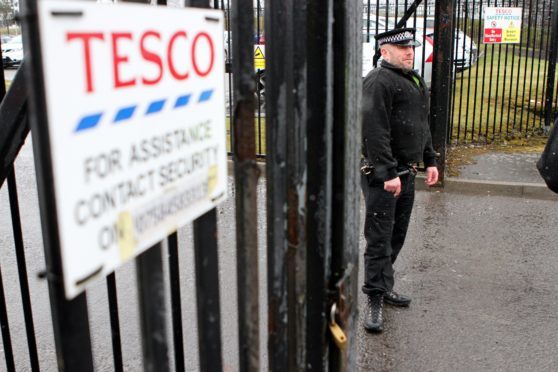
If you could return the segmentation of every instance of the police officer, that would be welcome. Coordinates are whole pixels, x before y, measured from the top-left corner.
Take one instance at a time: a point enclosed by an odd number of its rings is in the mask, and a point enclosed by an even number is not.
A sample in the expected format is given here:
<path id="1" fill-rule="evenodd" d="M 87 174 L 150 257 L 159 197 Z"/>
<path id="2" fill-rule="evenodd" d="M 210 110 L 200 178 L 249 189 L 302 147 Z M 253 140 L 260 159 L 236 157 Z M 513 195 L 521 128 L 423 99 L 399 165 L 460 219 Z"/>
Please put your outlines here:
<path id="1" fill-rule="evenodd" d="M 409 306 L 412 299 L 394 291 L 394 272 L 393 265 L 404 243 L 414 201 L 416 163 L 423 162 L 426 168 L 426 184 L 432 186 L 438 182 L 438 171 L 436 165 L 436 154 L 433 148 L 428 120 L 429 112 L 429 93 L 424 81 L 413 69 L 414 59 L 414 47 L 421 44 L 415 40 L 415 30 L 411 28 L 400 28 L 375 35 L 381 54 L 380 66 L 372 70 L 365 78 L 363 84 L 363 158 L 361 183 L 366 205 L 366 214 L 364 232 L 367 244 L 364 257 L 365 263 L 365 279 L 363 291 L 367 296 L 367 308 L 363 327 L 370 332 L 381 332 L 383 328 L 383 307 L 385 302 L 395 306 Z"/>

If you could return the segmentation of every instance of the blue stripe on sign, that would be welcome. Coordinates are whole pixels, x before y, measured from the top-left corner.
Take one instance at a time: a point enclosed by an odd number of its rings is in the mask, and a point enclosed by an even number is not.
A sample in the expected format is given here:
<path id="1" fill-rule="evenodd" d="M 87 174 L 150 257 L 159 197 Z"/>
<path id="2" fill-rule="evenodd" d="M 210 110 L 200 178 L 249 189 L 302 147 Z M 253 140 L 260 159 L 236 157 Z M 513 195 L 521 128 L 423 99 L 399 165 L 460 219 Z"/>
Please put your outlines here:
<path id="1" fill-rule="evenodd" d="M 176 108 L 188 105 L 191 95 L 192 94 L 186 94 L 188 95 L 179 96 L 176 100 L 175 105 L 174 107 Z"/>
<path id="2" fill-rule="evenodd" d="M 137 109 L 137 104 L 133 106 L 125 107 L 120 109 L 117 113 L 114 119 L 114 122 L 116 122 L 129 119 L 134 114 L 136 107 Z"/>
<path id="3" fill-rule="evenodd" d="M 200 95 L 198 103 L 204 102 L 210 100 L 211 97 L 213 92 L 213 89 L 209 90 L 207 90 L 202 92 Z"/>
<path id="4" fill-rule="evenodd" d="M 83 117 L 79 122 L 75 130 L 75 132 L 77 132 L 89 129 L 94 127 L 97 126 L 103 114 L 104 113 L 96 113 L 98 114 L 94 114 Z"/>
<path id="5" fill-rule="evenodd" d="M 152 114 L 158 112 L 162 110 L 164 105 L 166 101 L 166 99 L 161 100 L 155 101 L 154 101 L 150 103 L 148 108 L 146 112 L 146 115 Z"/>

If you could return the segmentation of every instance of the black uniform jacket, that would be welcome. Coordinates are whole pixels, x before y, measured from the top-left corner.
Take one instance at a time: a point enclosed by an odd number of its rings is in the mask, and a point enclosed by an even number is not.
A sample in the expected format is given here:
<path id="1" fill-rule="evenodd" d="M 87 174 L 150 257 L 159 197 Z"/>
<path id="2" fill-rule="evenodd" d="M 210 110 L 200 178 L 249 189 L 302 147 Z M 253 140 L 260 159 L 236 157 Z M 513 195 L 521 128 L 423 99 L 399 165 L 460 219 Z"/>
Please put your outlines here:
<path id="1" fill-rule="evenodd" d="M 363 154 L 375 167 L 375 178 L 383 181 L 392 179 L 397 177 L 397 166 L 423 161 L 426 167 L 436 166 L 436 158 L 432 143 L 428 117 L 429 113 L 429 94 L 424 80 L 413 71 L 406 71 L 382 60 L 380 66 L 372 70 L 365 78 L 363 82 L 362 126 L 363 136 Z M 413 75 L 419 79 L 420 88 L 415 81 Z"/>

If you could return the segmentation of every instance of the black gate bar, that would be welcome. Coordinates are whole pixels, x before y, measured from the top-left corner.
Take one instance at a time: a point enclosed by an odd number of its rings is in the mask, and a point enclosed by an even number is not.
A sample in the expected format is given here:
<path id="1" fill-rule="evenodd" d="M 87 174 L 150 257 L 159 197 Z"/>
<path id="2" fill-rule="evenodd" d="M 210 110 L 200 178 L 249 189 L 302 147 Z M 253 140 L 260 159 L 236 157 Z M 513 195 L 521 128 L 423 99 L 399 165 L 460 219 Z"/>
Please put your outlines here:
<path id="1" fill-rule="evenodd" d="M 239 371 L 260 371 L 259 334 L 259 289 L 258 280 L 259 260 L 257 234 L 258 224 L 257 185 L 260 174 L 256 159 L 254 115 L 255 107 L 256 79 L 253 60 L 253 31 L 254 13 L 252 0 L 236 0 L 231 3 L 233 50 L 234 111 L 232 130 L 233 134 L 233 150 L 235 185 L 236 218 L 237 270 L 238 311 Z M 258 9 L 257 28 L 257 35 L 260 35 Z M 261 107 L 258 101 L 258 114 Z"/>
<path id="2" fill-rule="evenodd" d="M 287 185 L 286 181 L 287 171 L 285 164 L 287 156 L 287 130 L 285 122 L 292 119 L 293 111 L 291 96 L 288 92 L 292 92 L 294 88 L 287 75 L 292 69 L 291 58 L 285 58 L 292 53 L 292 48 L 286 46 L 288 38 L 292 39 L 292 27 L 286 27 L 288 14 L 292 14 L 292 2 L 265 0 L 265 17 L 267 86 L 266 97 L 266 175 L 267 197 L 266 203 L 267 217 L 267 264 L 268 320 L 268 355 L 270 371 L 289 371 L 289 339 L 287 333 L 288 322 L 287 275 L 284 269 L 287 251 L 287 243 L 285 227 L 287 222 L 284 207 L 286 200 Z M 285 94 L 281 95 L 277 87 L 282 83 Z M 285 107 L 280 111 L 279 106 Z"/>
<path id="3" fill-rule="evenodd" d="M 144 360 L 144 370 L 147 372 L 165 372 L 170 371 L 170 367 L 167 340 L 167 333 L 165 307 L 165 289 L 163 272 L 162 251 L 162 243 L 157 243 L 146 251 L 136 258 L 138 291 L 139 295 L 140 319 L 142 335 L 142 341 Z"/>
<path id="4" fill-rule="evenodd" d="M 449 124 L 449 110 L 451 87 L 451 75 L 453 67 L 453 63 L 452 52 L 454 35 L 453 22 L 453 0 L 440 0 L 436 2 L 435 9 L 434 41 L 436 40 L 434 47 L 434 57 L 432 77 L 431 120 L 432 140 L 435 151 L 440 154 L 438 161 L 438 166 L 440 173 L 439 182 L 443 184 L 444 180 L 444 175 L 446 154 L 447 132 Z"/>
<path id="5" fill-rule="evenodd" d="M 107 286 L 107 291 L 109 306 L 109 310 L 111 330 L 111 335 L 113 354 L 114 372 L 122 372 L 123 370 L 122 350 L 121 346 L 120 327 L 118 308 L 116 281 L 115 271 L 107 276 L 106 280 Z"/>
<path id="6" fill-rule="evenodd" d="M 173 232 L 168 238 L 169 264 L 169 276 L 171 291 L 171 302 L 172 324 L 174 345 L 175 367 L 176 372 L 185 372 L 183 332 L 182 313 L 180 282 L 178 244 L 178 239 L 177 232 Z"/>
<path id="7" fill-rule="evenodd" d="M 307 146 L 306 159 L 302 158 L 307 174 L 305 202 L 306 206 L 306 255 L 305 259 L 306 281 L 306 347 L 306 364 L 311 371 L 328 370 L 328 361 L 324 356 L 328 355 L 328 320 L 330 300 L 328 293 L 331 270 L 332 189 L 333 129 L 333 100 L 334 96 L 333 53 L 338 51 L 333 49 L 333 18 L 343 26 L 346 22 L 344 11 L 346 6 L 345 1 L 339 1 L 338 16 L 334 18 L 333 1 L 309 0 L 307 6 L 307 35 L 306 56 L 307 76 L 306 87 L 302 93 L 307 95 L 305 112 L 307 124 L 306 142 Z M 339 53 L 343 54 L 343 48 L 339 48 Z M 339 30 L 344 35 L 344 28 Z M 298 249 L 305 249 L 302 244 Z"/>
<path id="8" fill-rule="evenodd" d="M 268 257 L 269 365 L 271 371 L 302 370 L 307 369 L 305 352 L 306 330 L 304 317 L 306 309 L 306 274 L 305 257 L 307 247 L 305 226 L 306 212 L 305 196 L 307 186 L 306 141 L 307 135 L 307 98 L 312 92 L 307 91 L 307 46 L 308 35 L 307 0 L 300 1 L 292 0 L 280 2 L 267 0 L 265 5 L 266 17 L 267 85 L 266 130 L 268 159 L 266 169 L 268 204 Z"/>
<path id="9" fill-rule="evenodd" d="M 0 139 L 0 159 L 2 159 L 0 170 L 0 187 L 10 172 L 16 157 L 24 143 L 30 129 L 26 119 L 27 109 L 27 84 L 25 70 L 26 61 L 24 61 L 15 76 L 11 83 L 10 88 L 7 94 L 5 90 L 4 73 L 1 74 L 2 78 L 0 82 L 1 86 L 0 95 L 2 99 L 0 106 Z"/>
<path id="10" fill-rule="evenodd" d="M 354 38 L 355 33 L 361 33 L 361 24 L 352 20 L 361 15 L 361 3 L 350 0 L 334 1 L 333 48 L 333 74 L 334 78 L 333 95 L 333 111 L 331 173 L 332 187 L 331 206 L 331 252 L 330 277 L 327 285 L 331 293 L 336 293 L 331 299 L 336 300 L 339 313 L 338 321 L 348 338 L 348 346 L 343 352 L 330 340 L 329 345 L 330 349 L 329 371 L 350 371 L 356 369 L 357 350 L 358 304 L 358 265 L 360 238 L 360 210 L 354 206 L 359 205 L 361 196 L 359 166 L 361 147 L 361 104 L 362 80 L 360 71 L 362 63 L 362 44 L 359 38 Z M 338 287 L 341 282 L 343 288 Z M 342 278 L 349 279 L 343 282 Z"/>
<path id="11" fill-rule="evenodd" d="M 29 359 L 32 371 L 39 371 L 39 363 L 32 310 L 29 287 L 23 237 L 19 208 L 16 181 L 15 170 L 12 166 L 12 170 L 8 177 L 8 187 L 12 221 L 13 232 L 17 262 L 20 289 L 27 339 L 29 355 Z"/>
<path id="12" fill-rule="evenodd" d="M 519 88 L 520 84 L 519 77 L 517 80 L 515 95 L 516 93 L 515 103 L 515 107 L 518 107 Z M 522 23 L 525 16 L 525 0 L 522 0 L 522 16 L 521 14 Z M 514 129 L 516 126 L 517 115 L 518 116 L 517 110 L 514 110 Z M 519 58 L 518 61 L 518 75 L 521 70 L 521 58 Z M 518 49 L 521 56 L 522 44 L 520 44 Z M 521 130 L 522 121 L 520 118 L 520 123 L 519 130 Z M 523 86 L 525 86 L 525 82 L 523 82 Z M 527 63 L 527 61 L 524 62 Z"/>
<path id="13" fill-rule="evenodd" d="M 27 85 L 29 94 L 29 123 L 32 130 L 37 179 L 46 265 L 46 275 L 48 282 L 58 365 L 59 371 L 81 371 L 85 372 L 94 370 L 87 307 L 86 293 L 82 293 L 72 300 L 66 300 L 62 277 L 62 261 L 60 249 L 60 243 L 53 175 L 53 163 L 50 151 L 50 141 L 48 129 L 44 79 L 42 73 L 42 61 L 37 10 L 37 2 L 32 0 L 25 0 L 20 4 L 22 8 L 21 13 L 23 32 L 28 37 L 24 38 L 24 48 L 27 53 L 26 58 L 29 63 L 26 68 L 25 72 L 28 78 Z"/>
<path id="14" fill-rule="evenodd" d="M 9 372 L 15 371 L 15 366 L 11 341 L 10 331 L 3 282 L 1 268 L 1 263 L 0 265 L 0 325 L 5 355 L 6 367 Z M 13 162 L 5 165 L 3 163 L 2 173 L 2 177 L 0 180 L 0 187 L 7 174 L 13 174 L 14 171 L 13 166 Z M 0 98 L 4 100 L 6 93 L 4 75 L 3 69 L 0 73 Z M 9 136 L 5 136 L 0 143 L 0 149 L 4 152 L 9 143 L 5 143 Z M 0 60 L 2 55 L 0 50 Z M 3 114 L 0 118 L 4 118 Z"/>
<path id="15" fill-rule="evenodd" d="M 193 223 L 194 243 L 194 254 L 196 277 L 196 288 L 197 306 L 200 371 L 205 372 L 222 371 L 222 357 L 220 311 L 219 278 L 217 232 L 217 214 L 215 208 L 196 219 Z M 185 6 L 209 8 L 209 0 L 185 0 Z"/>
<path id="16" fill-rule="evenodd" d="M 548 55 L 549 61 L 548 65 L 547 80 L 545 104 L 545 109 L 544 124 L 546 129 L 550 128 L 553 108 L 553 100 L 556 77 L 556 62 L 558 55 L 558 0 L 554 0 L 552 7 L 552 18 L 551 27 L 550 46 L 550 50 Z"/>
<path id="17" fill-rule="evenodd" d="M 531 31 L 532 7 L 532 1 L 529 1 L 528 19 L 527 34 L 527 41 L 525 49 L 525 62 L 524 71 L 523 92 L 521 101 L 522 107 L 520 118 L 520 132 L 523 128 L 523 118 L 525 110 L 524 108 L 527 83 L 527 76 L 528 62 L 527 58 L 529 54 L 528 46 L 530 41 Z M 528 124 L 527 122 L 525 130 L 529 129 L 528 128 Z M 527 115 L 529 114 L 527 111 Z M 525 4 L 525 0 L 524 1 Z"/>
<path id="18" fill-rule="evenodd" d="M 4 289 L 2 272 L 0 267 L 0 322 L 4 351 L 7 371 L 12 372 L 16 372 L 15 367 L 14 358 L 9 325 Z"/>
<path id="19" fill-rule="evenodd" d="M 194 257 L 195 261 L 198 329 L 200 372 L 222 371 L 222 356 L 220 317 L 219 277 L 217 241 L 217 224 L 216 209 L 212 209 L 194 221 L 193 225 L 194 235 Z"/>

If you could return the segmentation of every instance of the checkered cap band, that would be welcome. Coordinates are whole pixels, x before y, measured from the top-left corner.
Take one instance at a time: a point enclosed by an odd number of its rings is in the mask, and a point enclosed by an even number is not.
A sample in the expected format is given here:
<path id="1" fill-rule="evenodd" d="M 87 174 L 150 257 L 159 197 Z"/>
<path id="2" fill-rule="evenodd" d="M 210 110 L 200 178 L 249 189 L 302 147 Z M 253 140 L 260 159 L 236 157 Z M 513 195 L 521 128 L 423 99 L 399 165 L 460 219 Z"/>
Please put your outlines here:
<path id="1" fill-rule="evenodd" d="M 408 31 L 404 31 L 393 35 L 389 35 L 378 39 L 379 46 L 388 43 L 395 43 L 412 40 L 414 39 L 414 35 L 412 32 Z"/>

